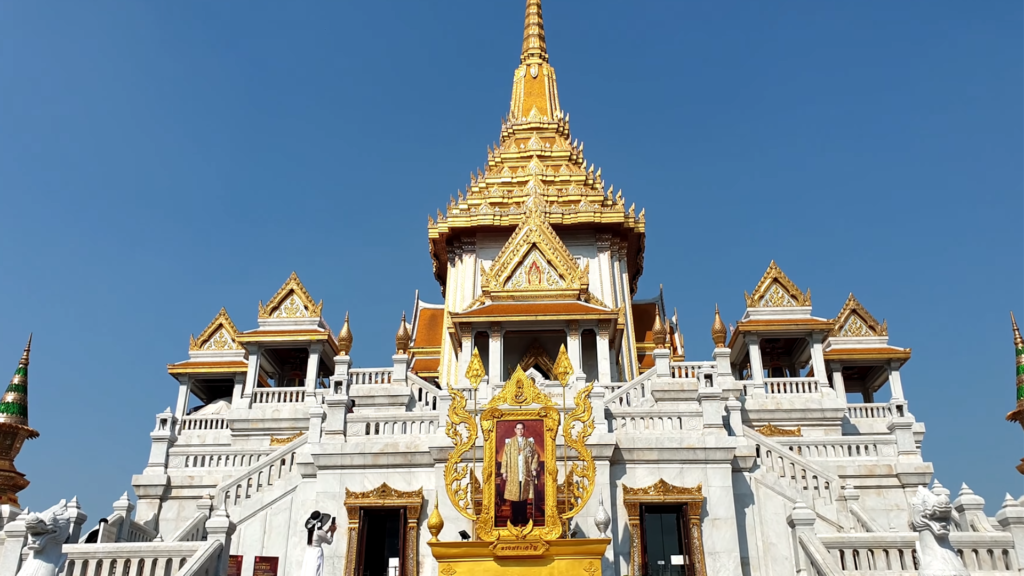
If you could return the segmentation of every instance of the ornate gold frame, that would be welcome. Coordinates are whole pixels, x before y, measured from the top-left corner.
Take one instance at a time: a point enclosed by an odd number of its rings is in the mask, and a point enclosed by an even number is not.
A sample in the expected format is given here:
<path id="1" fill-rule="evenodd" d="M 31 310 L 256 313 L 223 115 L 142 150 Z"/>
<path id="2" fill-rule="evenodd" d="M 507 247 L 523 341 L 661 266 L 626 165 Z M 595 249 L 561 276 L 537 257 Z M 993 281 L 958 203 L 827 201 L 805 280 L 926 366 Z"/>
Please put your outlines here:
<path id="1" fill-rule="evenodd" d="M 560 417 L 557 409 L 550 406 L 543 406 L 536 409 L 512 409 L 508 410 L 495 407 L 486 408 L 481 417 L 481 426 L 484 440 L 483 499 L 477 527 L 479 537 L 487 542 L 502 539 L 538 539 L 551 540 L 559 537 L 563 531 L 558 508 L 558 486 L 557 479 L 558 471 L 555 440 L 560 422 Z M 544 420 L 544 446 L 545 462 L 544 473 L 545 489 L 544 494 L 545 516 L 545 525 L 534 530 L 531 521 L 526 530 L 511 530 L 507 527 L 495 526 L 494 510 L 495 501 L 496 435 L 497 422 L 510 420 Z"/>
<path id="2" fill-rule="evenodd" d="M 385 482 L 376 488 L 363 492 L 355 492 L 346 488 L 346 496 L 344 504 L 348 515 L 348 527 L 345 576 L 357 576 L 355 566 L 358 552 L 360 508 L 406 508 L 405 559 L 405 576 L 418 576 L 418 545 L 419 541 L 418 524 L 423 498 L 423 488 L 412 491 L 402 491 L 392 488 Z"/>
<path id="3" fill-rule="evenodd" d="M 687 525 L 690 531 L 691 553 L 695 576 L 706 576 L 706 570 L 703 549 L 701 524 L 700 520 L 703 502 L 702 483 L 692 488 L 672 485 L 661 478 L 652 485 L 640 488 L 631 488 L 622 484 L 624 505 L 626 509 L 631 537 L 631 556 L 629 566 L 629 576 L 636 576 L 640 574 L 642 561 L 641 552 L 640 506 L 644 504 L 686 504 L 687 518 Z"/>

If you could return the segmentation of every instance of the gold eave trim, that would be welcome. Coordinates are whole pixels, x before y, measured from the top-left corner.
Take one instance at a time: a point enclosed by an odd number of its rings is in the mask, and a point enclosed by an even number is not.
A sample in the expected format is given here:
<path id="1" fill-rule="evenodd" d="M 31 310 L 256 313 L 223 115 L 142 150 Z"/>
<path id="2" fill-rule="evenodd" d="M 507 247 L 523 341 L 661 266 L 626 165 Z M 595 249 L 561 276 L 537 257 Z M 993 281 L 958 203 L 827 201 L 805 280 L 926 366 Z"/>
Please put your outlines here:
<path id="1" fill-rule="evenodd" d="M 881 348 L 877 349 L 838 349 L 824 352 L 823 357 L 825 361 L 860 361 L 883 360 L 898 360 L 904 363 L 911 358 L 912 349 L 888 349 Z"/>
<path id="2" fill-rule="evenodd" d="M 226 363 L 206 363 L 185 362 L 177 364 L 171 364 L 167 365 L 168 374 L 173 374 L 221 373 L 243 373 L 247 371 L 248 364 L 246 362 Z"/>
<path id="3" fill-rule="evenodd" d="M 538 315 L 497 315 L 461 316 L 454 314 L 451 315 L 453 322 L 486 322 L 497 321 L 504 322 L 558 320 L 591 319 L 606 319 L 613 320 L 617 318 L 617 313 L 613 312 L 597 312 L 593 313 L 552 314 Z"/>

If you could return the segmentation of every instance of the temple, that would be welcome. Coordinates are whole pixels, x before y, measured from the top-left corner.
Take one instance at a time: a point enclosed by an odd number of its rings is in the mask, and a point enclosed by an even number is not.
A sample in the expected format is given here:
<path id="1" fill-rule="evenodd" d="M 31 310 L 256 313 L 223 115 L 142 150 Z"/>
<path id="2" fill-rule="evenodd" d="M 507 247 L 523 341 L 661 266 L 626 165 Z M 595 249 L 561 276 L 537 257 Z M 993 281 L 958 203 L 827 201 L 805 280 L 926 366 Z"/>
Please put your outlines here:
<path id="1" fill-rule="evenodd" d="M 358 324 L 399 320 L 366 318 L 344 312 L 357 304 L 316 300 L 294 272 L 270 298 L 234 321 L 223 307 L 167 368 L 175 386 L 150 432 L 151 454 L 131 481 L 137 500 L 122 497 L 111 514 L 88 526 L 76 515 L 62 574 L 269 574 L 299 574 L 306 545 L 305 520 L 313 509 L 331 513 L 340 525 L 333 545 L 325 548 L 325 575 L 552 574 L 575 561 L 572 573 L 640 576 L 916 574 L 925 549 L 913 520 L 920 486 L 938 501 L 950 496 L 921 454 L 926 428 L 910 411 L 921 386 L 900 379 L 912 350 L 890 341 L 888 329 L 851 293 L 840 310 L 813 310 L 810 289 L 787 276 L 775 261 L 724 298 L 745 299 L 746 310 L 733 327 L 723 322 L 715 302 L 667 303 L 661 290 L 639 294 L 645 254 L 645 214 L 609 183 L 570 130 L 547 49 L 540 0 L 528 0 L 520 59 L 498 141 L 486 150 L 486 165 L 426 223 L 438 298 L 421 300 L 397 324 L 391 366 L 353 368 L 360 346 Z M 984 501 L 964 485 L 951 503 L 949 542 L 972 575 L 1018 573 L 1024 565 L 1024 507 L 1009 495 L 996 518 L 985 516 Z M 702 310 L 708 322 L 695 336 L 714 342 L 711 358 L 687 358 L 680 325 L 668 311 L 685 306 Z M 21 385 L 13 381 L 0 407 L 0 429 L 16 446 L 35 433 L 15 403 Z M 18 505 L 13 494 L 24 481 L 0 445 L 0 503 Z M 25 538 L 25 527 L 8 514 L 3 559 Z M 1018 364 L 1018 400 L 1022 402 L 1024 345 L 1014 322 Z M 324 317 L 345 313 L 334 332 Z"/>

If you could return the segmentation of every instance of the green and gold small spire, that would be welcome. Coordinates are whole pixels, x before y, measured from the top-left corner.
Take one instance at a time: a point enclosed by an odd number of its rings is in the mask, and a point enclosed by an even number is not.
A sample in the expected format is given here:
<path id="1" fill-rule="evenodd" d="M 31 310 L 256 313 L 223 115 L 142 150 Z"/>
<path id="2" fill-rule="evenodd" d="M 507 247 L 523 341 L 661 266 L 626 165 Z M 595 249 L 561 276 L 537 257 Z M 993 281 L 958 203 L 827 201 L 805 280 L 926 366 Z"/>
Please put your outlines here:
<path id="1" fill-rule="evenodd" d="M 1011 312 L 1011 320 L 1014 339 L 1014 343 L 1016 362 L 1016 397 L 1017 403 L 1015 409 L 1006 416 L 1007 421 L 1011 421 L 1019 423 L 1024 427 L 1024 342 L 1012 311 Z"/>
<path id="2" fill-rule="evenodd" d="M 0 401 L 0 422 L 28 427 L 28 370 L 32 337 L 31 334 L 15 372 Z"/>

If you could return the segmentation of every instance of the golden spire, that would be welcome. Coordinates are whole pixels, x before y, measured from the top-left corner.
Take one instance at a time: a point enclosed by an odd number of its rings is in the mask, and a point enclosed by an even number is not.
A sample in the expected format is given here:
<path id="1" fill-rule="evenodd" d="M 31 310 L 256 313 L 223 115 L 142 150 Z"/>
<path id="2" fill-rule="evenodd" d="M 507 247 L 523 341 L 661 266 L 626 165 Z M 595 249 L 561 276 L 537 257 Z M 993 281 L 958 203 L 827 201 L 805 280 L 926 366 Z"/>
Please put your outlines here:
<path id="1" fill-rule="evenodd" d="M 30 335 L 16 370 L 0 402 L 0 505 L 6 504 L 19 505 L 17 494 L 28 486 L 29 482 L 22 473 L 15 468 L 15 460 L 23 446 L 25 440 L 37 438 L 40 433 L 28 426 L 28 370 L 32 336 Z"/>
<path id="2" fill-rule="evenodd" d="M 1013 312 L 1011 310 L 1010 314 L 1011 316 L 1012 328 L 1014 335 L 1014 343 L 1015 349 L 1024 347 L 1024 338 L 1022 338 L 1021 333 L 1015 320 Z"/>
<path id="3" fill-rule="evenodd" d="M 661 349 L 665 348 L 668 332 L 662 320 L 660 309 L 656 304 L 656 317 L 654 325 L 652 329 L 653 340 L 656 349 Z"/>
<path id="4" fill-rule="evenodd" d="M 727 329 L 720 316 L 718 305 L 716 302 L 715 317 L 711 331 L 712 338 L 716 348 L 725 348 Z"/>
<path id="5" fill-rule="evenodd" d="M 403 310 L 400 327 L 395 337 L 396 347 L 396 354 L 408 354 L 409 344 L 410 346 L 411 337 L 406 324 L 406 316 Z"/>
<path id="6" fill-rule="evenodd" d="M 337 337 L 337 342 L 339 350 L 339 355 L 348 356 L 351 350 L 353 342 L 353 337 L 349 323 L 349 314 L 347 310 L 343 326 Z"/>
<path id="7" fill-rule="evenodd" d="M 1016 397 L 1017 401 L 1015 409 L 1005 416 L 1007 421 L 1015 422 L 1019 424 L 1024 428 L 1024 342 L 1012 311 L 1011 312 L 1011 322 L 1014 335 L 1014 343 L 1016 362 Z M 1017 465 L 1017 470 L 1024 475 L 1024 459 L 1021 459 L 1021 464 Z"/>
<path id="8" fill-rule="evenodd" d="M 548 62 L 541 4 L 541 0 L 527 0 L 521 60 L 522 64 L 532 59 L 537 59 Z"/>

